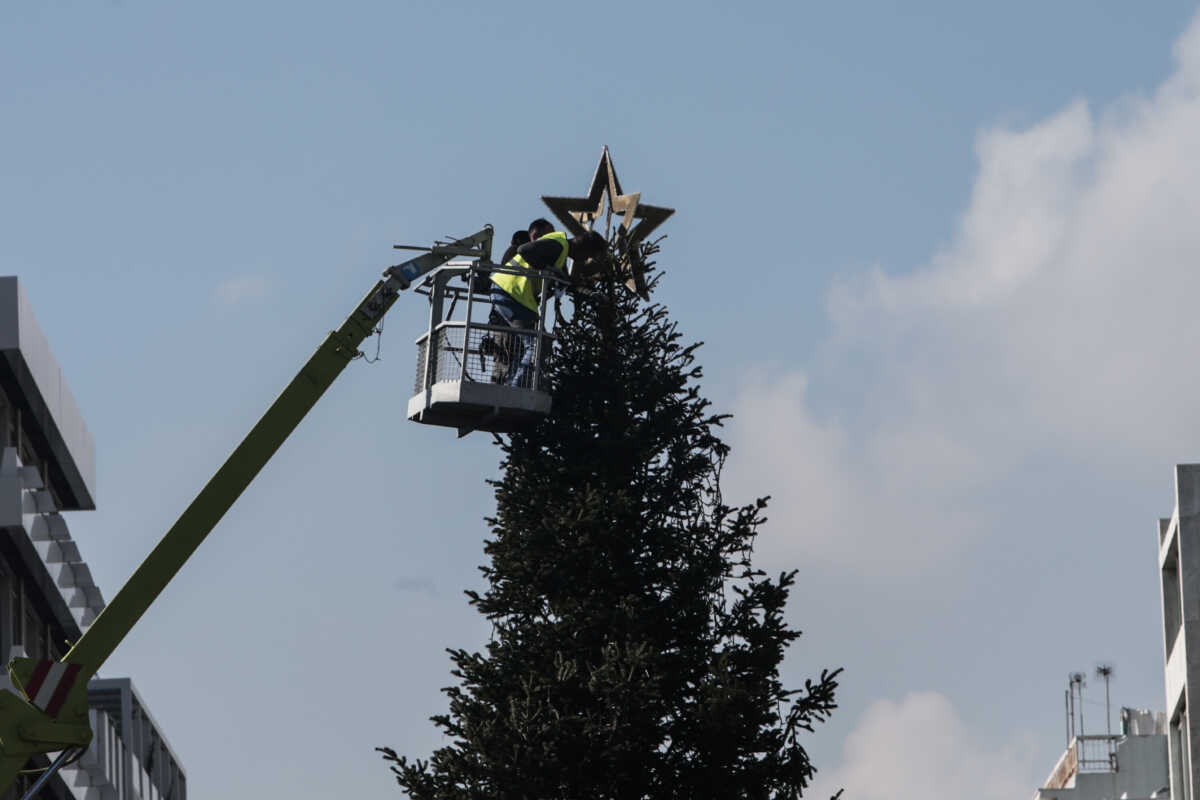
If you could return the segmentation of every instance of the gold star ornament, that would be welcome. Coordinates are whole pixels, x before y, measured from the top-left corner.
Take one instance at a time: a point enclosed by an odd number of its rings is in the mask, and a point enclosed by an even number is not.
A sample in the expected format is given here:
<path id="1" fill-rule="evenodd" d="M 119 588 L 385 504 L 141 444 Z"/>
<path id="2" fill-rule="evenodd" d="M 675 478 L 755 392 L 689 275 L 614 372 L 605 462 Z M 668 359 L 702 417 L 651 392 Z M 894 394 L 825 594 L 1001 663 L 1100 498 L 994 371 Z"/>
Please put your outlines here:
<path id="1" fill-rule="evenodd" d="M 572 235 L 580 235 L 592 229 L 597 219 L 604 215 L 608 234 L 614 215 L 620 218 L 620 226 L 626 231 L 631 246 L 644 239 L 674 213 L 674 209 L 648 205 L 640 203 L 641 193 L 624 194 L 616 174 L 609 151 L 605 145 L 587 195 L 583 197 L 566 197 L 542 196 L 543 202 Z M 628 274 L 627 286 L 644 298 L 649 295 L 641 266 L 627 262 L 622 265 Z"/>

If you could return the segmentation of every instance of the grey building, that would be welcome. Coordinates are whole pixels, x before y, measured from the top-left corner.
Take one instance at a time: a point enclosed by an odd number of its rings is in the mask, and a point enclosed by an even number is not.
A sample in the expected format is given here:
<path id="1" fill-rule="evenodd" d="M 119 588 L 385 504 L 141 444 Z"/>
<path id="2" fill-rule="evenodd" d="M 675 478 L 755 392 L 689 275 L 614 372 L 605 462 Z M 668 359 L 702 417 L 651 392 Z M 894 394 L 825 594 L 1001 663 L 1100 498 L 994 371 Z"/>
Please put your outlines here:
<path id="1" fill-rule="evenodd" d="M 1171 790 L 1173 799 L 1194 800 L 1200 788 L 1196 772 L 1200 743 L 1199 718 L 1194 712 L 1200 698 L 1191 694 L 1192 687 L 1200 691 L 1200 465 L 1177 465 L 1175 475 L 1175 507 L 1171 517 L 1158 521 L 1158 551 L 1161 582 L 1166 699 L 1168 722 Z"/>
<path id="2" fill-rule="evenodd" d="M 95 465 L 92 439 L 17 277 L 0 278 L 0 655 L 58 659 L 78 639 L 104 607 L 104 600 L 68 527 L 67 513 L 95 509 Z M 186 799 L 186 779 L 181 765 L 128 679 L 96 679 L 89 684 L 90 715 L 95 738 L 87 753 L 48 784 L 39 796 L 56 800 Z M 22 785 L 0 798 L 19 797 Z M 46 766 L 43 757 L 30 764 L 31 768 Z M 0 681 L 8 688 L 6 671 Z"/>

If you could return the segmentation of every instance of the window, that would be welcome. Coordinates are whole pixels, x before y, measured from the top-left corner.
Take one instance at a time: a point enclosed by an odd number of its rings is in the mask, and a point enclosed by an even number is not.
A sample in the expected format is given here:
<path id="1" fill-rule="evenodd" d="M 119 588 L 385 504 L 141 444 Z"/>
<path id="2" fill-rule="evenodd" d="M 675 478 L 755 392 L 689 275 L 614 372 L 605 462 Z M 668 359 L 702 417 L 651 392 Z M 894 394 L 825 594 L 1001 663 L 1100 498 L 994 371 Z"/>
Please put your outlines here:
<path id="1" fill-rule="evenodd" d="M 25 644 L 27 656 L 31 658 L 45 658 L 46 639 L 43 625 L 32 608 L 26 603 L 25 624 Z"/>
<path id="2" fill-rule="evenodd" d="M 12 442 L 13 412 L 12 406 L 2 388 L 0 388 L 0 446 L 7 446 Z"/>
<path id="3" fill-rule="evenodd" d="M 0 566 L 0 659 L 7 660 L 11 651 L 12 643 L 12 613 L 10 608 L 12 600 L 11 595 L 11 584 L 13 580 L 6 569 Z"/>
<path id="4" fill-rule="evenodd" d="M 1181 586 L 1178 574 L 1179 552 L 1178 542 L 1179 538 L 1177 533 L 1171 544 L 1162 568 L 1161 577 L 1164 623 L 1165 651 L 1169 660 L 1182 623 L 1181 610 Z"/>
<path id="5" fill-rule="evenodd" d="M 1171 729 L 1169 733 L 1172 794 L 1180 800 L 1192 800 L 1191 773 L 1189 759 L 1188 714 L 1186 699 L 1181 702 L 1179 711 L 1172 721 Z"/>
<path id="6" fill-rule="evenodd" d="M 23 628 L 23 596 L 20 578 L 14 576 L 9 582 L 9 616 L 12 646 L 18 646 L 24 643 Z"/>

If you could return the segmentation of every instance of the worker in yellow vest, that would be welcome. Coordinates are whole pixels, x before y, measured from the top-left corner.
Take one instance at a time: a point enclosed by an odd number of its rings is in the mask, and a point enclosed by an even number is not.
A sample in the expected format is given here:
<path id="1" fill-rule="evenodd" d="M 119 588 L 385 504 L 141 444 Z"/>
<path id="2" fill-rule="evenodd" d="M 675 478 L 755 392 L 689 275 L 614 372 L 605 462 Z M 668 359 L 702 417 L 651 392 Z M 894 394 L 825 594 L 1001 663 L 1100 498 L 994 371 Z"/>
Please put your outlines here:
<path id="1" fill-rule="evenodd" d="M 533 240 L 520 246 L 504 266 L 519 270 L 557 270 L 568 276 L 566 265 L 568 257 L 577 264 L 603 254 L 608 244 L 599 233 L 592 231 L 570 238 L 564 233 L 555 231 L 547 220 L 539 219 L 530 224 L 530 235 Z M 491 275 L 491 308 L 489 324 L 518 331 L 531 330 L 537 325 L 541 283 L 540 279 L 518 273 L 496 272 Z M 528 389 L 532 356 L 528 334 L 514 333 L 502 337 L 494 380 Z"/>
<path id="2" fill-rule="evenodd" d="M 512 234 L 511 241 L 498 263 L 507 264 L 517 253 L 519 247 L 554 231 L 554 227 L 547 219 L 539 218 L 530 223 L 529 227 L 518 230 Z M 489 294 L 491 290 L 491 271 L 477 270 L 473 274 L 471 291 L 475 293 Z"/>

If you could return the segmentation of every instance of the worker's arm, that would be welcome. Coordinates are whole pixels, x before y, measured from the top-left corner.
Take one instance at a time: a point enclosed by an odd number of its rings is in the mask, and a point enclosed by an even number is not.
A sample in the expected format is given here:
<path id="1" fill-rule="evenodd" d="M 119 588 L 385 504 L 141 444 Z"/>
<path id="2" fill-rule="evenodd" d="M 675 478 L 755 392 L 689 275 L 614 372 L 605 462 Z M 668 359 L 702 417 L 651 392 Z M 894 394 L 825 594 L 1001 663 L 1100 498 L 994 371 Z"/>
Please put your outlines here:
<path id="1" fill-rule="evenodd" d="M 540 270 L 551 270 L 563 247 L 557 242 L 550 239 L 540 239 L 517 247 L 517 252 L 532 268 Z"/>

